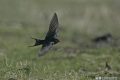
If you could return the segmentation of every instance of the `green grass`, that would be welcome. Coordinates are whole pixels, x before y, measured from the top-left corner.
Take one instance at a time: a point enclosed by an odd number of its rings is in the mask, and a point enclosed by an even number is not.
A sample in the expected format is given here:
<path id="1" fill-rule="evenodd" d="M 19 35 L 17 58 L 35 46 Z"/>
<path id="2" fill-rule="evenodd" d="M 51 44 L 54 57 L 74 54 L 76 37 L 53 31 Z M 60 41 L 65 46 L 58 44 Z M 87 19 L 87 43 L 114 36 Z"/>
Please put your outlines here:
<path id="1" fill-rule="evenodd" d="M 1 0 L 0 3 L 0 80 L 57 80 L 94 80 L 96 76 L 116 77 L 120 77 L 120 49 L 119 44 L 120 46 L 119 34 L 120 26 L 119 28 L 120 18 L 119 1 L 117 0 L 59 0 L 58 1 L 54 0 L 49 1 L 47 0 L 41 1 L 43 0 Z M 49 51 L 46 55 L 39 58 L 37 54 L 41 46 L 32 48 L 27 47 L 35 43 L 31 38 L 32 37 L 44 39 L 51 18 L 54 12 L 58 14 L 60 25 L 60 43 L 54 46 L 52 50 Z M 111 33 L 114 39 L 112 44 L 100 45 L 102 46 L 98 47 L 90 41 L 95 37 L 106 33 Z M 105 63 L 107 60 L 112 68 L 112 70 L 107 71 L 105 69 Z M 114 46 L 113 44 L 118 44 Z"/>

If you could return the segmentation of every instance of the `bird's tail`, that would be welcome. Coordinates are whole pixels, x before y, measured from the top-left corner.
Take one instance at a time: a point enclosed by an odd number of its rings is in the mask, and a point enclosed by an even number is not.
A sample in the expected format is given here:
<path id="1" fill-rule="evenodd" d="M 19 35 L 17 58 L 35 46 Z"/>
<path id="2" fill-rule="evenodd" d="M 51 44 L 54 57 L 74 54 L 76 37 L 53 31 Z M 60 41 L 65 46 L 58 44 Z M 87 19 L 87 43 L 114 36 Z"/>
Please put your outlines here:
<path id="1" fill-rule="evenodd" d="M 35 44 L 31 46 L 28 47 L 31 47 L 37 46 L 43 44 L 44 40 L 42 40 L 35 38 L 31 38 L 35 40 Z"/>

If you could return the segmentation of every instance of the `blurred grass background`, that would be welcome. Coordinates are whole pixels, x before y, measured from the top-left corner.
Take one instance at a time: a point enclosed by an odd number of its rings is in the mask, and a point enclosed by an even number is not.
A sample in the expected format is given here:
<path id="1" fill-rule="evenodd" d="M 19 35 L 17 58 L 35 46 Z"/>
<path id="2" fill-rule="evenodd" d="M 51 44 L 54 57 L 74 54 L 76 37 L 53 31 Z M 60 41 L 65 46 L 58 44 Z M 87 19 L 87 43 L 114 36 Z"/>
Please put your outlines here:
<path id="1" fill-rule="evenodd" d="M 91 80 L 98 76 L 120 76 L 120 52 L 119 47 L 120 21 L 120 0 L 0 0 L 0 80 L 10 80 L 14 79 L 17 80 Z M 53 50 L 52 50 L 46 55 L 40 58 L 37 57 L 37 54 L 41 47 L 30 48 L 27 46 L 34 44 L 34 41 L 30 38 L 32 37 L 44 39 L 46 32 L 48 29 L 49 23 L 55 11 L 58 15 L 60 26 L 60 34 L 59 34 L 61 42 L 54 46 Z M 115 46 L 107 44 L 98 48 L 97 49 L 91 41 L 94 37 L 106 34 L 106 33 L 110 33 L 113 35 L 114 41 L 118 46 Z M 105 70 L 104 69 L 105 63 L 107 60 L 112 67 L 112 71 L 107 73 L 101 72 Z"/>

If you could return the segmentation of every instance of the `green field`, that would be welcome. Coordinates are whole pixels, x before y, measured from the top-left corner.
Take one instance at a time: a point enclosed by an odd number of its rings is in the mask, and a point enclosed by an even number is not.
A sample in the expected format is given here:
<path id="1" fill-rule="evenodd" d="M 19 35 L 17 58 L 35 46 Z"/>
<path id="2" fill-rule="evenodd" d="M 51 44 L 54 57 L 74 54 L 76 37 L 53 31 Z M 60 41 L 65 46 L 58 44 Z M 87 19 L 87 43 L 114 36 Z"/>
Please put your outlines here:
<path id="1" fill-rule="evenodd" d="M 95 77 L 119 77 L 120 75 L 120 18 L 120 0 L 0 0 L 0 80 L 95 80 Z M 42 46 L 35 47 L 33 48 L 27 47 L 34 44 L 34 40 L 31 39 L 31 37 L 37 38 L 44 39 L 45 36 L 48 30 L 49 24 L 52 17 L 55 11 L 58 15 L 60 26 L 59 36 L 60 42 L 56 45 L 46 55 L 39 58 L 37 55 L 41 47 Z M 101 45 L 99 46 L 92 42 L 92 39 L 98 36 L 106 34 L 106 33 L 110 33 L 113 35 L 113 39 L 112 43 Z M 105 69 L 105 62 L 108 62 L 112 69 L 107 71 Z"/>

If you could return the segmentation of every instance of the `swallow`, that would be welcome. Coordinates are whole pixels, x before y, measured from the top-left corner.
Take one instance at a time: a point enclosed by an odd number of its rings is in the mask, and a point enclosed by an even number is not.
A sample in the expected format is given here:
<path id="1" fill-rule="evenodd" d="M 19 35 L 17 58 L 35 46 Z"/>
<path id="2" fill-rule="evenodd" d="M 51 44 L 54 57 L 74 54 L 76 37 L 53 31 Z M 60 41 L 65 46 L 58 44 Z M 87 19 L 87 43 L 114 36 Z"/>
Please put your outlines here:
<path id="1" fill-rule="evenodd" d="M 93 39 L 93 42 L 97 43 L 104 42 L 110 42 L 112 40 L 112 36 L 109 32 L 108 34 L 106 34 L 102 36 L 97 37 Z"/>
<path id="2" fill-rule="evenodd" d="M 105 70 L 107 71 L 112 69 L 110 65 L 109 65 L 107 61 L 105 64 Z"/>
<path id="3" fill-rule="evenodd" d="M 35 44 L 32 46 L 31 47 L 42 45 L 42 47 L 38 54 L 39 57 L 45 55 L 53 46 L 54 45 L 58 43 L 59 42 L 60 42 L 58 38 L 58 34 L 59 26 L 58 18 L 56 13 L 55 12 L 50 22 L 49 29 L 44 40 L 39 39 L 35 38 L 31 38 L 35 40 Z"/>

